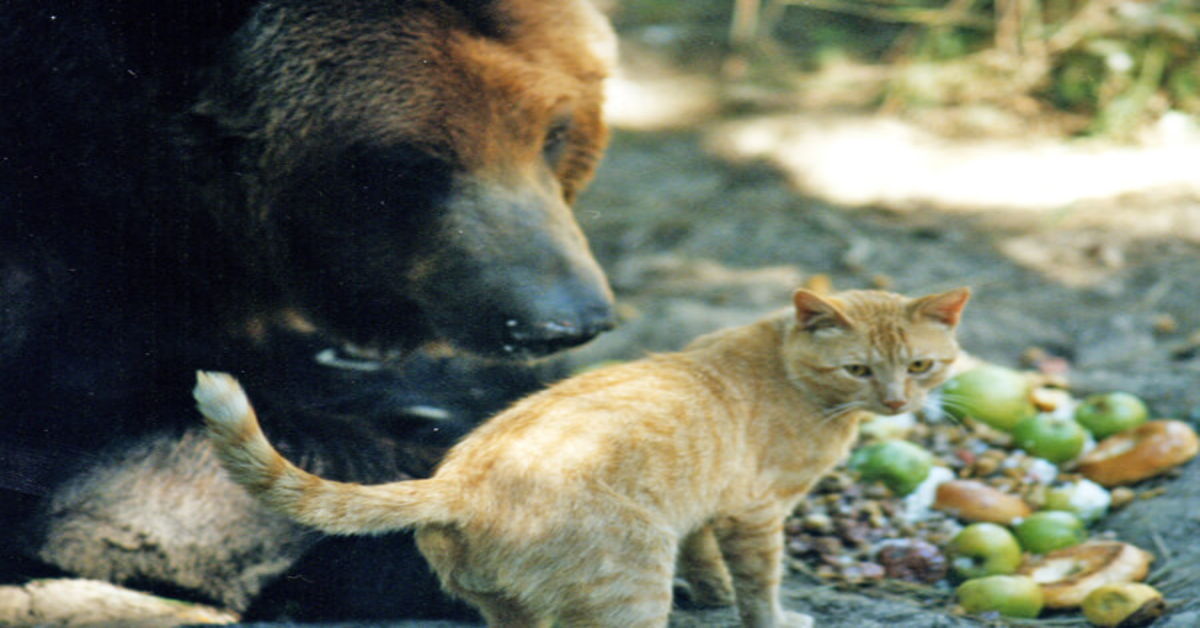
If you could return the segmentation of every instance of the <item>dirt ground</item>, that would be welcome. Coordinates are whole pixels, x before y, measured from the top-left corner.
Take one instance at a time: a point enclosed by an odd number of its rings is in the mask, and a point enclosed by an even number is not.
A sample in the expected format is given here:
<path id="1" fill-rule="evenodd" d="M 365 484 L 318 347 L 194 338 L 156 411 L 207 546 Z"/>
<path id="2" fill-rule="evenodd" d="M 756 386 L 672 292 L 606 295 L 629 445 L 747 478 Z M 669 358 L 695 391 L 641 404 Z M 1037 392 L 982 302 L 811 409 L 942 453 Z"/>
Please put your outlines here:
<path id="1" fill-rule="evenodd" d="M 1124 390 L 1143 396 L 1156 416 L 1200 420 L 1200 156 L 1196 132 L 1149 140 L 1137 148 L 1067 140 L 1021 129 L 1021 120 L 1005 113 L 998 133 L 940 135 L 927 124 L 872 114 L 780 107 L 720 116 L 711 100 L 722 89 L 697 74 L 687 76 L 655 70 L 635 43 L 642 73 L 614 92 L 632 100 L 614 103 L 617 132 L 597 179 L 583 198 L 577 213 L 623 304 L 624 325 L 572 356 L 580 364 L 677 348 L 699 333 L 748 321 L 785 303 L 793 287 L 815 274 L 827 274 L 837 289 L 880 287 L 918 294 L 969 284 L 975 292 L 961 331 L 964 347 L 976 357 L 1018 367 L 1026 350 L 1037 348 L 1068 360 L 1070 388 L 1077 393 Z M 1156 554 L 1152 582 L 1166 594 L 1171 609 L 1155 626 L 1200 626 L 1200 463 L 1193 461 L 1153 499 L 1137 502 L 1096 525 Z M 952 613 L 948 604 L 921 603 L 892 591 L 839 589 L 793 573 L 786 582 L 786 606 L 814 615 L 819 626 L 912 627 L 979 625 Z M 736 626 L 733 612 L 678 612 L 672 626 Z M 1077 615 L 1053 615 L 1052 625 L 1088 625 Z M 679 107 L 676 113 L 653 111 L 665 101 Z"/>
<path id="2" fill-rule="evenodd" d="M 1157 415 L 1195 419 L 1200 402 L 1196 331 L 1200 329 L 1200 242 L 1186 230 L 1200 219 L 1200 199 L 1156 190 L 1118 199 L 1092 201 L 1054 212 L 922 207 L 841 207 L 797 192 L 786 172 L 762 162 L 733 163 L 708 149 L 712 128 L 686 130 L 618 133 L 600 175 L 579 212 L 596 252 L 609 270 L 627 317 L 623 326 L 579 353 L 580 363 L 676 348 L 695 335 L 718 327 L 742 323 L 785 303 L 792 287 L 815 273 L 828 274 L 837 288 L 889 287 L 905 293 L 921 293 L 969 284 L 976 292 L 962 326 L 963 347 L 981 358 L 1018 367 L 1023 351 L 1037 347 L 1070 360 L 1072 389 L 1081 392 L 1121 389 L 1143 395 Z M 1158 555 L 1157 567 L 1170 566 L 1159 584 L 1174 604 L 1163 626 L 1192 626 L 1200 622 L 1200 581 L 1195 581 L 1200 523 L 1194 501 L 1200 492 L 1200 467 L 1193 463 L 1160 497 L 1131 506 L 1098 525 Z M 882 592 L 840 590 L 792 575 L 787 582 L 787 605 L 814 615 L 820 626 L 953 626 L 973 623 Z M 673 626 L 735 626 L 731 613 L 679 613 Z M 1138 233 L 1136 226 L 1160 222 L 1170 226 L 1157 233 Z"/>

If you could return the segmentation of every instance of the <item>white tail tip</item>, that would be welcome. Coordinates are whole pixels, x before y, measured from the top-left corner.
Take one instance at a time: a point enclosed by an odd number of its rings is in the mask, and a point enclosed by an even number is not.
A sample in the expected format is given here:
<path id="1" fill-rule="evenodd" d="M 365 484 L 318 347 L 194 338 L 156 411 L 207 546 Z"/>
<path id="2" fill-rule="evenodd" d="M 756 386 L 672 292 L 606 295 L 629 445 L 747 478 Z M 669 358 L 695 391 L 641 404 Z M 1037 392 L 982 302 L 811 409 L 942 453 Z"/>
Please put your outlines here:
<path id="1" fill-rule="evenodd" d="M 197 384 L 193 392 L 200 411 L 210 421 L 223 425 L 236 425 L 250 410 L 249 401 L 239 383 L 227 373 L 197 371 Z"/>

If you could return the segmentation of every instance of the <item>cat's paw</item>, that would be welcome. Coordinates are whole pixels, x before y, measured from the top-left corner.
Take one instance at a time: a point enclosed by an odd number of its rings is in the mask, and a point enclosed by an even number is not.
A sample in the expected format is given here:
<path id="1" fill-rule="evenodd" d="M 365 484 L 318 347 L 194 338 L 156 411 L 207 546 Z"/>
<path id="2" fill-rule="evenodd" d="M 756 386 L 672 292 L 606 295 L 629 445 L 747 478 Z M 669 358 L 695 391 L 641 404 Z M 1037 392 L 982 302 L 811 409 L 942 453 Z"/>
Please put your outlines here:
<path id="1" fill-rule="evenodd" d="M 729 578 L 716 574 L 701 578 L 695 578 L 689 582 L 689 595 L 691 603 L 699 607 L 706 608 L 727 607 L 735 604 L 735 594 Z"/>
<path id="2" fill-rule="evenodd" d="M 815 625 L 812 617 L 806 614 L 790 611 L 784 611 L 779 625 L 784 628 L 811 628 Z"/>

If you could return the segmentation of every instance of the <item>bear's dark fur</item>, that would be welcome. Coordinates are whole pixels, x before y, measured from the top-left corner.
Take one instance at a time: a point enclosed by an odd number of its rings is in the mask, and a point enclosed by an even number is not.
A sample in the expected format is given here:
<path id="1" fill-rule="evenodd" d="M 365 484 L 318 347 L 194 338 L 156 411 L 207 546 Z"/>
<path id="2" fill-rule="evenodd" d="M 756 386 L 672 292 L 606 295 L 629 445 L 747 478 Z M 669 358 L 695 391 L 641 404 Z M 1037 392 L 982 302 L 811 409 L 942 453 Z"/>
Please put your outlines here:
<path id="1" fill-rule="evenodd" d="M 602 81 L 611 61 L 613 34 L 585 0 L 15 0 L 0 8 L 0 279 L 0 516 L 10 579 L 46 569 L 195 597 L 241 611 L 307 553 L 306 564 L 340 552 L 311 548 L 325 542 L 261 510 L 222 477 L 199 434 L 189 394 L 195 368 L 235 371 L 253 394 L 268 430 L 289 457 L 333 477 L 372 483 L 426 473 L 443 447 L 484 414 L 541 382 L 541 372 L 494 364 L 483 357 L 536 357 L 585 341 L 612 324 L 611 293 L 569 209 L 607 141 L 600 115 Z M 348 558 L 308 569 L 340 582 L 380 572 Z M 403 571 L 413 564 L 403 540 L 339 554 L 380 561 L 394 545 Z M 483 358 L 443 358 L 438 342 Z M 422 594 L 413 593 L 372 614 L 383 617 Z"/>

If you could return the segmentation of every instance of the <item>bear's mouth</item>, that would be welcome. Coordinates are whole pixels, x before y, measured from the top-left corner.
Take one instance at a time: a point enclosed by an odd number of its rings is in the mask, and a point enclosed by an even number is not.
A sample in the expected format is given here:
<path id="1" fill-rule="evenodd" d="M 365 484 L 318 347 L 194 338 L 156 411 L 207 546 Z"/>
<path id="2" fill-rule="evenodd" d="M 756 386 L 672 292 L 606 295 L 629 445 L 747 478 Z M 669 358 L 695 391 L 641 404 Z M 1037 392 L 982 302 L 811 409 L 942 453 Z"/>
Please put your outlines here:
<path id="1" fill-rule="evenodd" d="M 410 353 L 397 349 L 387 350 L 357 345 L 353 343 L 345 343 L 339 346 L 331 346 L 317 352 L 313 357 L 314 361 L 323 366 L 336 369 L 365 372 L 374 372 L 384 369 L 387 365 L 399 362 Z"/>
<path id="2" fill-rule="evenodd" d="M 321 349 L 312 357 L 317 363 L 327 367 L 360 372 L 375 372 L 402 362 L 418 350 L 440 355 L 463 353 L 476 357 L 503 361 L 526 362 L 547 357 L 586 343 L 616 326 L 611 317 L 600 317 L 583 324 L 575 324 L 565 321 L 551 321 L 525 325 L 514 318 L 506 319 L 502 325 L 493 327 L 492 333 L 482 332 L 478 329 L 437 334 L 436 339 L 422 343 L 419 348 L 408 346 L 391 346 L 383 342 L 363 343 L 344 340 Z"/>
<path id="3" fill-rule="evenodd" d="M 510 355 L 519 359 L 530 359 L 547 356 L 587 343 L 603 332 L 612 329 L 616 324 L 608 318 L 581 327 L 573 324 L 553 321 L 523 327 L 511 319 L 506 322 L 510 328 L 509 338 L 514 342 L 502 344 L 501 348 L 503 355 Z"/>
<path id="4" fill-rule="evenodd" d="M 531 318 L 512 316 L 471 323 L 463 318 L 459 318 L 456 325 L 440 325 L 435 322 L 433 326 L 438 337 L 454 349 L 480 357 L 502 360 L 527 361 L 546 357 L 589 342 L 600 334 L 613 328 L 616 323 L 612 308 L 607 303 L 599 302 L 568 313 L 559 311 L 553 316 Z"/>

